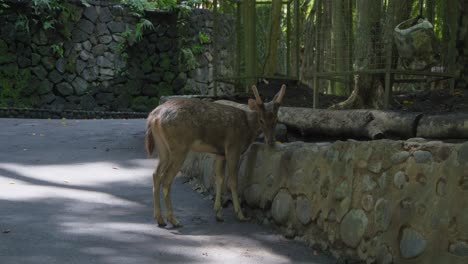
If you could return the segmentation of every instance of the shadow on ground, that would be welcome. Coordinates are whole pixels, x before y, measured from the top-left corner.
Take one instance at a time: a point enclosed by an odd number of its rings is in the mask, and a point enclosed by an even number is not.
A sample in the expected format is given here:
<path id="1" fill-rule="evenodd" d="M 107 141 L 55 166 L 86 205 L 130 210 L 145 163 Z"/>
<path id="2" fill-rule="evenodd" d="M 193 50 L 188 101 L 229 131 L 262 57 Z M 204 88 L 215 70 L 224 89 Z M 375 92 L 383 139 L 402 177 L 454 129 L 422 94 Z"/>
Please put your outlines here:
<path id="1" fill-rule="evenodd" d="M 173 185 L 172 196 L 176 214 L 184 225 L 182 229 L 158 228 L 152 218 L 152 182 L 151 175 L 157 160 L 146 158 L 143 148 L 145 120 L 32 120 L 0 119 L 0 209 L 0 263 L 188 263 L 336 263 L 323 255 L 314 256 L 312 249 L 295 241 L 288 241 L 265 227 L 250 223 L 240 223 L 235 220 L 230 207 L 225 212 L 225 223 L 217 223 L 212 212 L 212 202 L 195 192 L 178 177 Z"/>

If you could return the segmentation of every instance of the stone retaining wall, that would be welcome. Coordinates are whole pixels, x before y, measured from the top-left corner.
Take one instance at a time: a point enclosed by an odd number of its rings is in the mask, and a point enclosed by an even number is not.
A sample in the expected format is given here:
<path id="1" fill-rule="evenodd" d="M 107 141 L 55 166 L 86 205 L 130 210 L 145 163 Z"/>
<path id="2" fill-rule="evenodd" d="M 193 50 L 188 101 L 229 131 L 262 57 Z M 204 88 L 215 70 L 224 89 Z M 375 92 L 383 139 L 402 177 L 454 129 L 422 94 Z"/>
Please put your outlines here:
<path id="1" fill-rule="evenodd" d="M 461 144 L 452 144 L 435 141 L 429 142 L 422 139 L 413 139 L 406 141 L 379 140 L 375 141 L 338 141 L 334 143 L 307 143 L 299 142 L 277 145 L 274 149 L 258 143 L 253 144 L 244 156 L 240 165 L 239 192 L 260 223 L 277 225 L 287 237 L 299 237 L 314 245 L 318 245 L 339 257 L 362 260 L 368 263 L 468 263 L 468 142 Z M 214 186 L 213 159 L 212 155 L 191 153 L 183 168 L 183 173 L 196 179 L 212 192 Z"/>
<path id="2" fill-rule="evenodd" d="M 188 30 L 182 29 L 177 25 L 177 14 L 168 12 L 154 11 L 147 11 L 145 17 L 153 23 L 155 30 L 145 30 L 142 39 L 132 44 L 121 33 L 134 29 L 139 21 L 127 7 L 116 2 L 92 0 L 87 8 L 78 1 L 67 1 L 67 5 L 76 15 L 64 25 L 56 25 L 54 29 L 45 30 L 41 24 L 33 24 L 31 16 L 31 9 L 27 2 L 18 1 L 0 15 L 0 106 L 41 108 L 55 110 L 120 111 L 137 111 L 146 112 L 156 107 L 160 96 L 185 93 L 198 93 L 207 94 L 212 86 L 211 43 L 200 44 L 202 53 L 195 56 L 196 64 L 193 68 L 187 68 L 184 62 L 180 60 L 180 54 L 183 43 L 188 47 L 196 43 L 200 31 L 211 36 L 212 26 L 212 12 L 204 10 L 196 10 L 188 15 Z M 18 26 L 19 22 L 26 19 L 30 22 L 28 27 Z"/>

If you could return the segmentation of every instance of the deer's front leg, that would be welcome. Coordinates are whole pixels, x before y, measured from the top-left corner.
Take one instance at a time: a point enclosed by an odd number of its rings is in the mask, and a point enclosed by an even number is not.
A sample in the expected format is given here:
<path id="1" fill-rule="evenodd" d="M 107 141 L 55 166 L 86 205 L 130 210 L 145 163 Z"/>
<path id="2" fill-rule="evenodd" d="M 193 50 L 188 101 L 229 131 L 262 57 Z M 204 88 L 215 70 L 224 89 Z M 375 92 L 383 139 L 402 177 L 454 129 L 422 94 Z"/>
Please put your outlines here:
<path id="1" fill-rule="evenodd" d="M 228 181 L 230 189 L 231 189 L 233 206 L 234 206 L 234 210 L 238 219 L 241 221 L 245 221 L 249 220 L 249 219 L 245 217 L 241 209 L 240 205 L 237 191 L 238 177 L 238 172 L 240 156 L 241 152 L 236 150 L 231 152 L 229 155 L 226 155 L 228 170 L 228 175 L 229 179 Z"/>
<path id="2" fill-rule="evenodd" d="M 217 156 L 215 161 L 215 165 L 216 187 L 216 194 L 214 206 L 214 210 L 216 214 L 216 220 L 221 222 L 222 221 L 223 221 L 221 210 L 221 195 L 222 191 L 223 183 L 225 168 L 225 164 L 226 164 L 224 156 Z"/>

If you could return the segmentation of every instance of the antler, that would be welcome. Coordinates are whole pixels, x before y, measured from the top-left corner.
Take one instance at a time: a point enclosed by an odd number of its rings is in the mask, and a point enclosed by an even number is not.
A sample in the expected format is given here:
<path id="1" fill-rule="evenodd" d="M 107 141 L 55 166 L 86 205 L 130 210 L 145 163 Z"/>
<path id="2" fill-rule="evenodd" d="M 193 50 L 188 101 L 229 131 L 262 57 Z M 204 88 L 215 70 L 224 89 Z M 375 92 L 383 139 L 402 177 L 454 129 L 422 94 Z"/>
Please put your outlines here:
<path id="1" fill-rule="evenodd" d="M 252 87 L 252 90 L 254 94 L 256 101 L 256 102 L 258 105 L 263 104 L 263 102 L 259 94 L 256 86 L 254 84 Z"/>
<path id="2" fill-rule="evenodd" d="M 285 94 L 286 86 L 284 83 L 281 87 L 281 89 L 275 96 L 273 100 L 276 103 L 281 104 L 282 101 Z"/>

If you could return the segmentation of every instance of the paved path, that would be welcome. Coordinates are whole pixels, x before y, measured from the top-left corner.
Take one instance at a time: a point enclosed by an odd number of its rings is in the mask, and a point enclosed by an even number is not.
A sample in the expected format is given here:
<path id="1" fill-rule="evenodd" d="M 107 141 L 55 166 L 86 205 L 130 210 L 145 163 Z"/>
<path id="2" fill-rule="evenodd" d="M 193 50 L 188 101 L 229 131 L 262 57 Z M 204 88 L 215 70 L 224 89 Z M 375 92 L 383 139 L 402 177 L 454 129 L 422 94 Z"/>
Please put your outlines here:
<path id="1" fill-rule="evenodd" d="M 193 191 L 178 177 L 173 185 L 173 202 L 175 211 L 184 227 L 179 229 L 158 228 L 152 218 L 152 182 L 151 177 L 156 161 L 145 157 L 143 142 L 145 120 L 50 120 L 0 119 L 0 264 L 16 264 L 31 263 L 36 264 L 107 263 L 111 264 L 184 263 L 335 263 L 335 261 L 320 254 L 315 255 L 311 249 L 296 241 L 290 241 L 262 226 L 252 223 L 238 223 L 229 209 L 225 210 L 225 223 L 217 223 L 212 212 L 212 202 Z"/>

